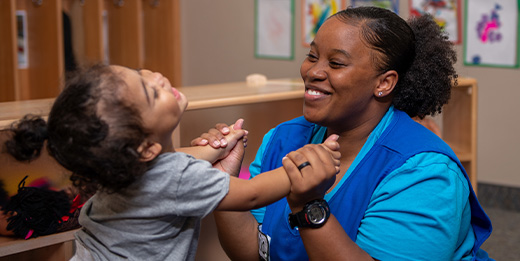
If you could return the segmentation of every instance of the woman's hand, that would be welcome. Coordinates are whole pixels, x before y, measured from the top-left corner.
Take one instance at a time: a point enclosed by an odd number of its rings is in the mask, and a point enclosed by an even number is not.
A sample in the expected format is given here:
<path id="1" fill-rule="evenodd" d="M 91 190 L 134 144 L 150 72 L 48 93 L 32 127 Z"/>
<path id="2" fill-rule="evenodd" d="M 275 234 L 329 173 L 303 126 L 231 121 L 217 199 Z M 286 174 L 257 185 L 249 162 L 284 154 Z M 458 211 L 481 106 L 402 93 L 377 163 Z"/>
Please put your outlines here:
<path id="1" fill-rule="evenodd" d="M 327 190 L 334 184 L 336 175 L 339 171 L 340 159 L 339 144 L 337 141 L 338 135 L 331 135 L 321 144 L 309 144 L 298 150 L 290 153 L 282 160 L 283 166 L 286 171 L 291 182 L 291 193 L 287 196 L 287 200 L 293 212 L 300 211 L 306 203 L 314 199 L 323 198 Z M 302 164 L 309 161 L 310 165 Z"/>

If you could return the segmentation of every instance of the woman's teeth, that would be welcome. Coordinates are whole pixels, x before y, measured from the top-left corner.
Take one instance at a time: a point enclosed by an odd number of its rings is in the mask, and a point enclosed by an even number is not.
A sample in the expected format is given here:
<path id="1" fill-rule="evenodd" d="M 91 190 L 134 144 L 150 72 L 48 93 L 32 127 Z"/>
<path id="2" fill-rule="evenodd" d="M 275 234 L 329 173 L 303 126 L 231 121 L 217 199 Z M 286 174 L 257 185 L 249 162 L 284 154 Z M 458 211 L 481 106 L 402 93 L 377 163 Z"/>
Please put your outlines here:
<path id="1" fill-rule="evenodd" d="M 323 95 L 324 93 L 314 90 L 308 89 L 307 92 L 309 95 Z"/>

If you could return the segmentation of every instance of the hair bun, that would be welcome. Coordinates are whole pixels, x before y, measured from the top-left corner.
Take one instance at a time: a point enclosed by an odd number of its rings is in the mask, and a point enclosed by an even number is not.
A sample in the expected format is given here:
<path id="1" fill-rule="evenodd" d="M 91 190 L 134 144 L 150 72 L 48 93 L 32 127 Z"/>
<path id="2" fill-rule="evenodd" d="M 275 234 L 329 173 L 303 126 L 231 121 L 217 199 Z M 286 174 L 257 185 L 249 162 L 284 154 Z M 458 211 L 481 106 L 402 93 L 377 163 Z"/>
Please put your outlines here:
<path id="1" fill-rule="evenodd" d="M 19 121 L 11 125 L 10 130 L 13 134 L 12 138 L 5 143 L 8 153 L 20 161 L 30 161 L 37 158 L 40 154 L 42 148 L 46 139 L 48 139 L 47 124 L 41 117 L 32 115 L 27 115 Z"/>

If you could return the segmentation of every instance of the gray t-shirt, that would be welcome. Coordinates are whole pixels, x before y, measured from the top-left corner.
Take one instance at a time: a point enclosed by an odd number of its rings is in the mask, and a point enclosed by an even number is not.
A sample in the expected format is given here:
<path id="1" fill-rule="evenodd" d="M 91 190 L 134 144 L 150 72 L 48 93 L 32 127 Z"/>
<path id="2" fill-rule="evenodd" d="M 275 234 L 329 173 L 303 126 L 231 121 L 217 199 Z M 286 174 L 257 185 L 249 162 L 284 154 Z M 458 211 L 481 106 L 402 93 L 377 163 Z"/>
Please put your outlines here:
<path id="1" fill-rule="evenodd" d="M 82 209 L 79 221 L 83 228 L 76 233 L 76 244 L 87 249 L 95 260 L 194 260 L 197 246 L 201 219 L 213 211 L 229 191 L 229 175 L 216 169 L 207 161 L 198 160 L 187 154 L 177 152 L 163 154 L 158 157 L 152 167 L 136 182 L 121 192 L 109 194 L 99 192 L 86 202 Z"/>

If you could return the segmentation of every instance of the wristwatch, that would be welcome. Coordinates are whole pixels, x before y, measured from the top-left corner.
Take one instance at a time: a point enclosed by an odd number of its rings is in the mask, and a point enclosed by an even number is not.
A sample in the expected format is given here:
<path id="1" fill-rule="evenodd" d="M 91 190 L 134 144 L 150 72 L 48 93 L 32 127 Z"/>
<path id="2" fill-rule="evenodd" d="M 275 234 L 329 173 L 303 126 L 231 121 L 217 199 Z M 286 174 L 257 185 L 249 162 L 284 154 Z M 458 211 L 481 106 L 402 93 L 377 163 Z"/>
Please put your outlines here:
<path id="1" fill-rule="evenodd" d="M 292 214 L 291 212 L 288 217 L 288 221 L 292 228 L 296 227 L 303 228 L 318 228 L 324 225 L 328 219 L 330 215 L 330 209 L 328 203 L 323 199 L 317 199 L 307 203 L 304 207 L 302 211 Z"/>

